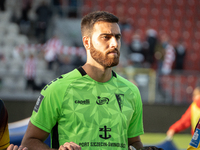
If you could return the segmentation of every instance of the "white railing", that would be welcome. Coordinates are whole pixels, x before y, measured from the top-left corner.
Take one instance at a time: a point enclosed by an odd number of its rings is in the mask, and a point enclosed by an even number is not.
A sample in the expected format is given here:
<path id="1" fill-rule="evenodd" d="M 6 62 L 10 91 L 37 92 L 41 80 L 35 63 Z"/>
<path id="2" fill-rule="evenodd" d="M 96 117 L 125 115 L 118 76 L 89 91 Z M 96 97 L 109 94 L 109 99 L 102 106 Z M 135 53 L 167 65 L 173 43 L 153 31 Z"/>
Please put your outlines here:
<path id="1" fill-rule="evenodd" d="M 174 71 L 169 75 L 159 76 L 156 71 L 152 69 L 142 68 L 134 68 L 127 67 L 123 68 L 113 68 L 119 74 L 135 84 L 136 84 L 140 91 L 143 103 L 152 104 L 176 104 L 174 105 L 190 104 L 192 101 L 192 93 L 195 87 L 200 84 L 200 72 L 194 71 Z M 6 98 L 6 92 L 9 98 L 13 94 L 20 95 L 27 95 L 27 90 L 25 87 L 25 78 L 22 72 L 15 73 L 9 72 L 9 73 L 4 70 L 0 69 L 0 79 L 1 77 L 0 86 L 0 97 L 4 94 L 4 98 Z M 48 74 L 45 70 L 39 70 L 37 77 L 37 83 L 41 84 L 40 83 L 44 77 L 46 78 Z M 46 82 L 50 81 L 56 77 L 51 76 Z"/>

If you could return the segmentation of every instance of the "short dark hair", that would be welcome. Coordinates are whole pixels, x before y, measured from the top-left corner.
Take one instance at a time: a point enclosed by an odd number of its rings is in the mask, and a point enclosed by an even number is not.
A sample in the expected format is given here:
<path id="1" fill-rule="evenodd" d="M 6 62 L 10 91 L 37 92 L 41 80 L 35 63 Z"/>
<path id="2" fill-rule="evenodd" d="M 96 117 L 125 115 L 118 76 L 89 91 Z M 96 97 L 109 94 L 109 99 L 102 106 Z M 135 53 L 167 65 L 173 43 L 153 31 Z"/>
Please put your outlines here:
<path id="1" fill-rule="evenodd" d="M 91 13 L 90 13 L 83 17 L 81 23 L 81 30 L 82 36 L 86 35 L 90 35 L 93 29 L 93 27 L 95 23 L 100 21 L 114 23 L 118 23 L 119 21 L 118 17 L 117 17 L 111 13 L 104 11 L 96 11 Z"/>

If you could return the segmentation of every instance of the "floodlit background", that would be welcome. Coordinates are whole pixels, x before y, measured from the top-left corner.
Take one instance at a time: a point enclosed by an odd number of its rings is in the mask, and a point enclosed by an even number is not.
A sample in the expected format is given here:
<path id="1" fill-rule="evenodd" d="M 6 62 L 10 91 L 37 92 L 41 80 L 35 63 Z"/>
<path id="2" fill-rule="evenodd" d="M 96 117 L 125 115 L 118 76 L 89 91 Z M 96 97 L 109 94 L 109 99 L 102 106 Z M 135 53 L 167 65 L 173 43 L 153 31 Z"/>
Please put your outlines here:
<path id="1" fill-rule="evenodd" d="M 82 42 L 80 28 L 81 18 L 88 13 L 97 10 L 106 10 L 118 16 L 120 20 L 119 24 L 122 32 L 122 43 L 120 63 L 114 70 L 121 75 L 137 85 L 140 90 L 142 99 L 144 106 L 144 126 L 146 134 L 141 138 L 147 143 L 160 143 L 165 140 L 165 133 L 171 124 L 178 120 L 188 107 L 192 100 L 192 95 L 193 89 L 200 83 L 200 65 L 199 60 L 200 56 L 199 52 L 200 46 L 200 10 L 198 9 L 200 5 L 200 1 L 196 0 L 94 0 L 33 0 L 5 0 L 5 7 L 1 7 L 0 14 L 0 98 L 5 102 L 9 115 L 9 123 L 17 121 L 26 118 L 30 116 L 40 91 L 44 86 L 61 74 L 66 73 L 83 64 L 86 60 L 85 51 Z M 176 139 L 182 140 L 181 137 L 186 137 L 186 141 L 181 146 L 175 139 L 173 140 L 179 149 L 186 149 L 191 138 L 189 129 L 177 135 Z M 156 138 L 161 134 L 161 138 Z M 26 85 L 29 81 L 29 86 Z M 150 140 L 155 139 L 155 142 Z"/>

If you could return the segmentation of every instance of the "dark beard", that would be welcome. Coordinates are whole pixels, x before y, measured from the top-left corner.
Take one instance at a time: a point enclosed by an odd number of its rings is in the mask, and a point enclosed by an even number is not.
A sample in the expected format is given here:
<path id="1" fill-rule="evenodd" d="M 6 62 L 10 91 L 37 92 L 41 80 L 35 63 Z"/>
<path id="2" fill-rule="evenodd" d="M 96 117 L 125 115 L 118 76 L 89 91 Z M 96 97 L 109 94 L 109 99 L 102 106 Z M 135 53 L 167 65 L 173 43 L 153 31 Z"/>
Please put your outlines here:
<path id="1" fill-rule="evenodd" d="M 109 67 L 117 66 L 119 62 L 120 53 L 117 49 L 115 50 L 117 53 L 117 57 L 111 58 L 108 57 L 108 53 L 114 50 L 111 50 L 106 53 L 105 54 L 105 55 L 100 51 L 95 48 L 94 47 L 91 41 L 90 46 L 91 44 L 90 53 L 92 58 L 101 65 L 106 68 L 111 68 Z"/>

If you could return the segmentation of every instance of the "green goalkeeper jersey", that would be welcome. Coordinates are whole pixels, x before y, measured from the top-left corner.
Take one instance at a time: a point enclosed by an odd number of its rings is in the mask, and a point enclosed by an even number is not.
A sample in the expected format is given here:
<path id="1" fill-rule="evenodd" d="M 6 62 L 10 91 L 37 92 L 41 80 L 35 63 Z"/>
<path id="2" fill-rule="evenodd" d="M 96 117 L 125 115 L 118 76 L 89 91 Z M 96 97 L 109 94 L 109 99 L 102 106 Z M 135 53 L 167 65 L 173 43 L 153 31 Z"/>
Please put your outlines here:
<path id="1" fill-rule="evenodd" d="M 143 128 L 142 107 L 142 103 L 140 93 L 137 87 L 127 80 L 123 78 L 114 72 L 112 72 L 112 77 L 109 81 L 102 83 L 94 80 L 86 74 L 82 67 L 74 70 L 57 78 L 51 82 L 42 90 L 34 108 L 31 118 L 31 123 L 41 129 L 51 134 L 52 143 L 52 147 L 58 147 L 66 142 L 73 142 L 81 146 L 83 150 L 117 150 L 128 149 L 128 138 L 136 137 L 144 133 Z"/>

